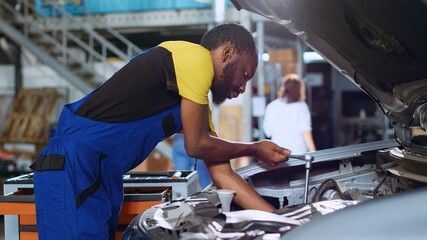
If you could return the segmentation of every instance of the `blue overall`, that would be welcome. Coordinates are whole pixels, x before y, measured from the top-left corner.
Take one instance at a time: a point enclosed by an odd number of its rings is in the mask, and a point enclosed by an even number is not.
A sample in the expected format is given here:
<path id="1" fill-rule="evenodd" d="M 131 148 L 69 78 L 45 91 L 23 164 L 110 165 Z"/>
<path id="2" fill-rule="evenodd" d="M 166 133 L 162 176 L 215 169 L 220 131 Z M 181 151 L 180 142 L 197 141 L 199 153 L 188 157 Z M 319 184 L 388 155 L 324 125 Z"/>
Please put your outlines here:
<path id="1" fill-rule="evenodd" d="M 197 160 L 189 156 L 185 150 L 185 146 L 184 135 L 180 134 L 175 134 L 174 141 L 172 149 L 172 160 L 174 164 L 174 170 L 196 170 L 198 175 L 199 183 L 202 189 L 206 188 L 212 182 L 206 164 L 201 160 Z"/>
<path id="2" fill-rule="evenodd" d="M 114 239 L 119 215 L 123 200 L 123 174 L 137 166 L 146 158 L 159 142 L 170 135 L 163 124 L 165 119 L 171 120 L 174 125 L 169 131 L 179 132 L 182 127 L 179 105 L 166 110 L 153 116 L 135 121 L 123 123 L 107 123 L 95 121 L 73 114 L 78 109 L 93 93 L 74 103 L 65 105 L 60 116 L 57 128 L 48 145 L 44 148 L 35 164 L 34 185 L 39 239 L 62 239 Z"/>

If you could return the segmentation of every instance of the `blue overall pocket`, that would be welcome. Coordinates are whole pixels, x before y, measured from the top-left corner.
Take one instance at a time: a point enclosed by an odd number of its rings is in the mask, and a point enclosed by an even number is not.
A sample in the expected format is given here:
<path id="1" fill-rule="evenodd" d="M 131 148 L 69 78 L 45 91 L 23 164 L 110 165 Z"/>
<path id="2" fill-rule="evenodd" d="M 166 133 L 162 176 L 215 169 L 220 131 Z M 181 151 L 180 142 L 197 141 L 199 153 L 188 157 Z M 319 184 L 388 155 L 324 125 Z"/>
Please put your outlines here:
<path id="1" fill-rule="evenodd" d="M 65 209 L 65 181 L 63 168 L 64 168 L 65 159 L 65 155 L 55 154 L 40 156 L 37 160 L 31 167 L 35 171 L 34 176 L 34 186 L 36 206 L 37 210 L 44 210 Z"/>

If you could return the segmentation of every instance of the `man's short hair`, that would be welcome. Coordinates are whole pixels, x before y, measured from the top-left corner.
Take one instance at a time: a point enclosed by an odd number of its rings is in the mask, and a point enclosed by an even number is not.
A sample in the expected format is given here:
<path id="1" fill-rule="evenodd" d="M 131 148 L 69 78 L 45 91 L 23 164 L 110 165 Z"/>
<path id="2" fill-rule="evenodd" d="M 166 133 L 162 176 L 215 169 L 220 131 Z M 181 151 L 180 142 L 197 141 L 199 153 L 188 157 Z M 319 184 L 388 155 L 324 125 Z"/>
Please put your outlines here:
<path id="1" fill-rule="evenodd" d="M 211 51 L 221 46 L 226 43 L 230 43 L 232 45 L 236 48 L 237 54 L 257 54 L 255 42 L 251 34 L 247 29 L 240 25 L 232 23 L 228 23 L 226 24 L 222 24 L 215 27 L 210 30 L 203 35 L 201 41 L 201 45 L 210 51 Z"/>

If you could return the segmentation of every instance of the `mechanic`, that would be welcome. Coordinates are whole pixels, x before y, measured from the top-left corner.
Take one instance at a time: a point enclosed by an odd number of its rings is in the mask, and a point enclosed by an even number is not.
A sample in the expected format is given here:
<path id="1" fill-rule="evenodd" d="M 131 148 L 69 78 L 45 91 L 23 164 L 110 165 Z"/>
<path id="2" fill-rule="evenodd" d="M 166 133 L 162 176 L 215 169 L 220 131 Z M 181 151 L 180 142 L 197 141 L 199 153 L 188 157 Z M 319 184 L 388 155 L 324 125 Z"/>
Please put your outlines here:
<path id="1" fill-rule="evenodd" d="M 257 67 L 258 57 L 254 41 L 251 34 L 242 26 L 235 24 L 222 24 L 203 34 L 201 45 L 182 41 L 172 41 L 164 42 L 135 57 L 119 70 L 101 86 L 77 102 L 65 105 L 59 118 L 56 131 L 33 165 L 36 209 L 39 239 L 114 239 L 118 219 L 124 196 L 122 176 L 142 162 L 159 142 L 177 132 L 183 131 L 187 153 L 191 156 L 205 161 L 215 185 L 219 188 L 228 188 L 236 191 L 235 202 L 243 208 L 273 211 L 274 207 L 262 198 L 248 183 L 232 170 L 229 160 L 242 156 L 253 156 L 271 166 L 287 160 L 290 151 L 267 140 L 249 143 L 232 142 L 217 137 L 212 121 L 208 98 L 209 89 L 212 94 L 212 102 L 218 105 L 227 99 L 236 98 L 245 91 L 246 83 L 253 77 Z"/>

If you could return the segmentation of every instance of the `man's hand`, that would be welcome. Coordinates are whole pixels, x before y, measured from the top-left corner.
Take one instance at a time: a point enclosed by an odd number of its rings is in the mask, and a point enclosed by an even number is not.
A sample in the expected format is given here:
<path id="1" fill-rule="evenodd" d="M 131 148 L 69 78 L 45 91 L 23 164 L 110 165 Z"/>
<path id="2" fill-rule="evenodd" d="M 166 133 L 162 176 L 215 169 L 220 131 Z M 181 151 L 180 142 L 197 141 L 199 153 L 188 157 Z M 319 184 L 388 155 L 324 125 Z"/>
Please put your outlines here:
<path id="1" fill-rule="evenodd" d="M 257 149 L 254 156 L 258 159 L 273 167 L 280 163 L 288 160 L 287 156 L 291 154 L 291 151 L 285 148 L 281 147 L 269 140 L 262 140 L 253 144 L 256 144 Z"/>
<path id="2" fill-rule="evenodd" d="M 209 109 L 208 105 L 202 105 L 194 102 L 183 97 L 181 101 L 181 117 L 183 126 L 185 142 L 185 147 L 188 155 L 192 157 L 202 159 L 206 161 L 217 161 L 221 162 L 227 159 L 232 159 L 244 156 L 253 156 L 266 163 L 271 166 L 275 166 L 279 163 L 288 160 L 287 155 L 289 155 L 290 151 L 282 147 L 281 147 L 269 140 L 264 140 L 256 142 L 246 143 L 229 141 L 218 137 L 215 133 L 211 132 L 209 126 Z"/>

